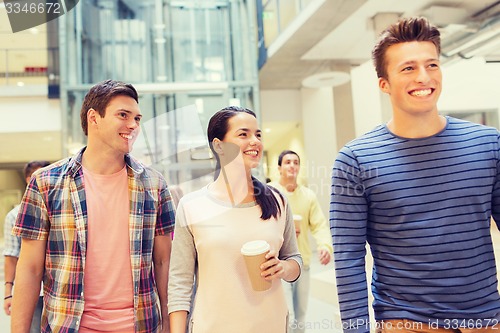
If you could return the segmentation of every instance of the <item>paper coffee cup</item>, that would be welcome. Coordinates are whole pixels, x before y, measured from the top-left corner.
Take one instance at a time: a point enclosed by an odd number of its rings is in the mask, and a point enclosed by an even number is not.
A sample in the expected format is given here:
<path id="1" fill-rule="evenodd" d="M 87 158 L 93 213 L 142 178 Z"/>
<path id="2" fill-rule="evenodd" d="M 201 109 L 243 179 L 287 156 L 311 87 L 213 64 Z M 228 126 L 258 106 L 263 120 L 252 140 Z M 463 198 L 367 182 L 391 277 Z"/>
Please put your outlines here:
<path id="1" fill-rule="evenodd" d="M 270 245 L 266 241 L 262 240 L 254 240 L 256 241 L 251 241 L 244 244 L 241 249 L 241 252 L 244 258 L 246 266 L 253 290 L 258 291 L 262 291 L 266 290 L 270 288 L 273 282 L 265 280 L 261 275 L 260 265 L 266 261 L 265 255 L 267 254 L 270 249 Z"/>
<path id="2" fill-rule="evenodd" d="M 297 234 L 300 233 L 301 229 L 302 216 L 297 214 L 294 214 L 293 217 L 295 228 Z"/>

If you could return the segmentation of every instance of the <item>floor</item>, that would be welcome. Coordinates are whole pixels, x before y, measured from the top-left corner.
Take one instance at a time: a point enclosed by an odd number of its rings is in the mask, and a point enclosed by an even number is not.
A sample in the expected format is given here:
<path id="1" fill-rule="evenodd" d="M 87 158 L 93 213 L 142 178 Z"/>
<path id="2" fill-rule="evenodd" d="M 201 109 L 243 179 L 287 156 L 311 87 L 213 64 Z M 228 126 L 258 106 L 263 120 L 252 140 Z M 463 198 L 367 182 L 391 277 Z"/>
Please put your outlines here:
<path id="1" fill-rule="evenodd" d="M 318 261 L 314 253 L 313 253 L 311 265 L 311 282 L 309 303 L 305 326 L 307 333 L 342 333 L 341 324 L 336 292 L 335 281 L 334 266 L 332 261 L 327 266 L 322 266 Z"/>

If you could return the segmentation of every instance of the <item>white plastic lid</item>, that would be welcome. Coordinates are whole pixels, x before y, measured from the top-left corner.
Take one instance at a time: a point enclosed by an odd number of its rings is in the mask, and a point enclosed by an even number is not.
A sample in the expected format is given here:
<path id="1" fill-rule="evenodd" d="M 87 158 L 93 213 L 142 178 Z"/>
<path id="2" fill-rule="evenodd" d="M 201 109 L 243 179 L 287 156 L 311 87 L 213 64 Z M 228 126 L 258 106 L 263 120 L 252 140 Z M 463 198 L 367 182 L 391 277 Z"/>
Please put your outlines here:
<path id="1" fill-rule="evenodd" d="M 262 240 L 254 240 L 256 241 L 251 241 L 244 244 L 241 249 L 241 253 L 244 255 L 256 255 L 264 253 L 270 250 L 270 246 L 266 241 Z"/>

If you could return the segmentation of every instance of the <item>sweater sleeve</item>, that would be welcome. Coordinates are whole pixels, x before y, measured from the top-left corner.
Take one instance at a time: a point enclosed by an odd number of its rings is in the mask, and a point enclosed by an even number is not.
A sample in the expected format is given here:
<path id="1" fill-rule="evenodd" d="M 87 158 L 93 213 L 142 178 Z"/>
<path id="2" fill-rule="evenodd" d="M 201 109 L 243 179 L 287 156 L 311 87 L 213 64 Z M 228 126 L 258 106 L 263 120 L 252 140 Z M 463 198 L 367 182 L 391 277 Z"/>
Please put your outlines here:
<path id="1" fill-rule="evenodd" d="M 286 217 L 284 233 L 283 237 L 284 239 L 283 244 L 279 252 L 279 260 L 285 260 L 292 259 L 296 261 L 299 265 L 300 269 L 302 269 L 302 258 L 299 252 L 295 234 L 295 229 L 292 212 L 289 204 L 287 202 L 285 206 L 286 213 Z M 288 282 L 293 282 L 292 280 Z"/>
<path id="2" fill-rule="evenodd" d="M 183 203 L 181 198 L 176 214 L 176 219 L 174 235 L 171 254 L 169 274 L 168 293 L 168 309 L 169 313 L 177 311 L 190 311 L 191 306 L 191 302 L 194 286 L 195 271 L 197 255 L 193 237 L 185 217 Z"/>
<path id="3" fill-rule="evenodd" d="M 318 201 L 316 195 L 310 190 L 311 202 L 309 214 L 309 227 L 312 234 L 316 242 L 318 248 L 326 249 L 331 255 L 333 251 L 331 234 L 330 233 L 326 219 L 321 209 Z"/>
<path id="4" fill-rule="evenodd" d="M 495 152 L 496 168 L 496 177 L 495 182 L 493 186 L 492 199 L 492 216 L 496 224 L 498 229 L 500 229 L 500 133 L 497 132 L 497 139 L 494 151 Z"/>
<path id="5" fill-rule="evenodd" d="M 334 257 L 338 297 L 344 333 L 362 333 L 369 332 L 369 319 L 367 282 L 365 266 L 366 244 L 367 213 L 368 207 L 361 176 L 361 170 L 353 153 L 348 148 L 342 148 L 333 166 L 330 211 L 330 225 L 334 247 Z"/>
<path id="6" fill-rule="evenodd" d="M 20 237 L 12 235 L 12 230 L 15 224 L 17 214 L 19 210 L 19 206 L 17 206 L 10 211 L 9 211 L 5 218 L 4 229 L 4 246 L 3 255 L 6 256 L 19 257 L 21 242 Z"/>

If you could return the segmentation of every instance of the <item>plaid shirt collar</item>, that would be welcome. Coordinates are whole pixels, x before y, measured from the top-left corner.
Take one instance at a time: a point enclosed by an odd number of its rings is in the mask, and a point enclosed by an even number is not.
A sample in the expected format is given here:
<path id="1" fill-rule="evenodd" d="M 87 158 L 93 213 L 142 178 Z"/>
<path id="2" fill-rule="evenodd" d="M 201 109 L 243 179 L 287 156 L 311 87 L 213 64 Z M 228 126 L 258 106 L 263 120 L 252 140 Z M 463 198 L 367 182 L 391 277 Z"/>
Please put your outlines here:
<path id="1" fill-rule="evenodd" d="M 79 150 L 77 154 L 69 161 L 68 166 L 68 173 L 74 178 L 82 167 L 83 154 L 87 147 L 83 147 L 83 148 Z M 145 171 L 144 168 L 141 164 L 128 154 L 127 153 L 124 157 L 126 164 L 130 170 L 138 175 L 142 174 Z"/>

